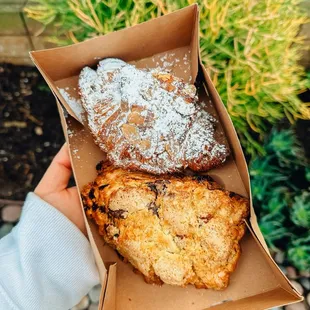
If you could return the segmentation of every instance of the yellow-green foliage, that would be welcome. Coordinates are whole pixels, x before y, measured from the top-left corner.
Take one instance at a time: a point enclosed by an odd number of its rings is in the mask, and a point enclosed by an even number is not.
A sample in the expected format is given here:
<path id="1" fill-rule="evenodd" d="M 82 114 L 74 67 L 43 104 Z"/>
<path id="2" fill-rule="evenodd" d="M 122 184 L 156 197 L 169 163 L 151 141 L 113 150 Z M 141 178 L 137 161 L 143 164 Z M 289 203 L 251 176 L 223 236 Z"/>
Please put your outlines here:
<path id="1" fill-rule="evenodd" d="M 199 0 L 201 24 L 200 22 L 201 52 L 202 58 L 220 95 L 225 103 L 240 136 L 242 143 L 248 154 L 264 153 L 263 147 L 252 137 L 256 132 L 261 140 L 270 126 L 286 116 L 291 123 L 300 118 L 310 119 L 310 112 L 309 105 L 304 104 L 298 99 L 297 94 L 306 88 L 307 81 L 304 75 L 304 70 L 297 63 L 302 51 L 302 38 L 297 36 L 301 25 L 306 22 L 306 17 L 298 5 L 300 0 Z M 37 0 L 37 4 L 33 4 L 26 9 L 28 16 L 47 25 L 53 23 L 58 33 L 51 39 L 61 45 L 79 41 L 139 23 L 154 17 L 168 13 L 192 3 L 192 0 L 164 0 L 160 1 L 130 0 L 109 0 L 105 1 L 91 0 Z"/>

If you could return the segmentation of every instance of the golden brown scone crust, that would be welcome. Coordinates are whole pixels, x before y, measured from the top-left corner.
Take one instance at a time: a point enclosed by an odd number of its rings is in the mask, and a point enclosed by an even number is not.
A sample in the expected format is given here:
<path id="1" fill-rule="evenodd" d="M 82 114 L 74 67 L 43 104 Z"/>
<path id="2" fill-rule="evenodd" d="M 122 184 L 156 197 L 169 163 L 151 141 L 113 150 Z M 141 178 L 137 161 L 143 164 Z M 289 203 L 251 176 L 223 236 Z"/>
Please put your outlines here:
<path id="1" fill-rule="evenodd" d="M 234 193 L 222 190 L 216 183 L 207 176 L 164 176 L 158 177 L 142 172 L 130 172 L 101 163 L 97 165 L 98 175 L 94 182 L 85 186 L 82 192 L 82 198 L 87 216 L 95 221 L 99 227 L 99 231 L 106 243 L 115 249 L 139 271 L 143 274 L 147 283 L 164 283 L 181 286 L 192 284 L 199 288 L 210 288 L 218 290 L 226 288 L 229 282 L 230 275 L 235 269 L 240 253 L 240 247 L 239 242 L 245 232 L 245 224 L 244 219 L 248 216 L 249 208 L 248 200 Z"/>
<path id="2" fill-rule="evenodd" d="M 198 102 L 195 86 L 185 82 L 169 73 L 153 72 L 138 69 L 118 59 L 105 59 L 99 63 L 97 71 L 85 67 L 81 72 L 79 78 L 79 90 L 83 106 L 87 114 L 88 125 L 96 143 L 107 155 L 109 162 L 115 166 L 133 170 L 145 171 L 156 174 L 161 174 L 177 172 L 189 168 L 195 171 L 205 171 L 220 165 L 224 162 L 229 154 L 229 150 L 226 142 L 220 143 L 215 136 L 217 128 L 217 120 L 204 110 L 206 103 Z"/>

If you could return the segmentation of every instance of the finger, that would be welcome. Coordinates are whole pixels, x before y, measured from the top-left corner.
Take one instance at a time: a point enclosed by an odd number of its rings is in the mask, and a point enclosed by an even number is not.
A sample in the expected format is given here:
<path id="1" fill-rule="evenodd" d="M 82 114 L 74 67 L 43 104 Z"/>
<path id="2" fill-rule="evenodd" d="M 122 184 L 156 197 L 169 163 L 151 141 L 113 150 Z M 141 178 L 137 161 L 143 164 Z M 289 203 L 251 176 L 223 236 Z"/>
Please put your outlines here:
<path id="1" fill-rule="evenodd" d="M 66 142 L 60 150 L 56 155 L 36 188 L 34 192 L 40 196 L 55 192 L 58 192 L 66 188 L 70 177 L 72 172 L 71 165 L 68 148 Z"/>

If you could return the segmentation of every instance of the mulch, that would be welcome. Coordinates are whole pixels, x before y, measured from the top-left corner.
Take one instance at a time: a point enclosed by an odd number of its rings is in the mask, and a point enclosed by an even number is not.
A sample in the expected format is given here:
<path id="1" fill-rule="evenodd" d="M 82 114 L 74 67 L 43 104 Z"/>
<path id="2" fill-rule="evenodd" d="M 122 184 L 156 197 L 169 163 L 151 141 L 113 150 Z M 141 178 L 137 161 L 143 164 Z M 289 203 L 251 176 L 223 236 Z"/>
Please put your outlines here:
<path id="1" fill-rule="evenodd" d="M 23 200 L 28 192 L 34 189 L 41 178 L 52 159 L 64 142 L 64 138 L 54 97 L 49 90 L 43 79 L 39 73 L 34 67 L 22 66 L 16 66 L 9 64 L 0 63 L 0 198 L 5 199 Z"/>

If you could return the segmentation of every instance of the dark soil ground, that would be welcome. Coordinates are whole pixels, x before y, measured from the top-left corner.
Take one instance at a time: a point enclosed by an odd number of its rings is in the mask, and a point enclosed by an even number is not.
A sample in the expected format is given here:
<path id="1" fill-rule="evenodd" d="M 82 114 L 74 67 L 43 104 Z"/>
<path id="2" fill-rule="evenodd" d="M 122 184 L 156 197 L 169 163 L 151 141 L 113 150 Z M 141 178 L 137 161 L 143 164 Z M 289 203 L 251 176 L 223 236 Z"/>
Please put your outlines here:
<path id="1" fill-rule="evenodd" d="M 53 157 L 64 142 L 64 138 L 54 97 L 48 89 L 42 77 L 34 67 L 16 66 L 0 63 L 0 198 L 6 199 L 23 200 L 28 192 L 34 189 L 41 178 Z"/>
<path id="2" fill-rule="evenodd" d="M 0 198 L 4 199 L 23 200 L 28 192 L 33 190 L 43 175 L 50 162 L 61 146 L 64 142 L 64 138 L 54 97 L 36 68 L 25 66 L 14 66 L 10 64 L 0 64 Z M 308 159 L 310 155 L 310 121 L 298 121 L 296 131 L 301 141 L 305 148 Z M 304 101 L 310 101 L 310 92 L 301 95 Z"/>

